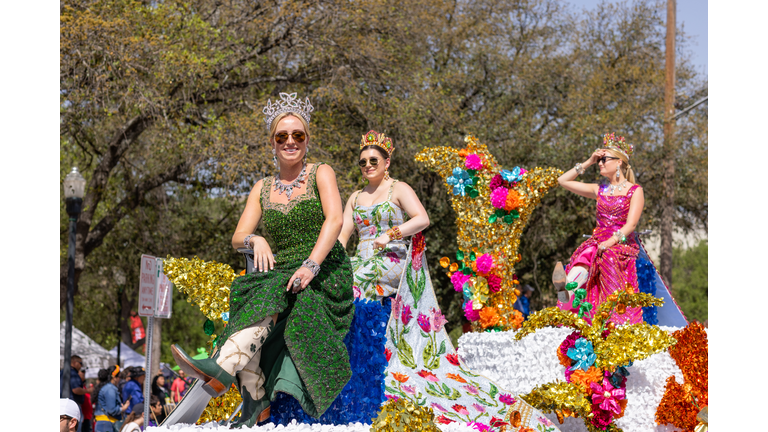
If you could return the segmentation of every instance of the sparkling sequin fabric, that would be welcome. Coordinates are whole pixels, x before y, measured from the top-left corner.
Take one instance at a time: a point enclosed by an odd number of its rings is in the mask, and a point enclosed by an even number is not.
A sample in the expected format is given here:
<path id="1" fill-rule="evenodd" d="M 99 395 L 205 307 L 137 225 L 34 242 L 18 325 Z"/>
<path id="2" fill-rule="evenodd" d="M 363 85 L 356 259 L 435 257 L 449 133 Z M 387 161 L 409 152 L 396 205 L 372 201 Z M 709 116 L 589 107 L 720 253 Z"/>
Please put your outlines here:
<path id="1" fill-rule="evenodd" d="M 376 300 L 392 295 L 397 291 L 404 268 L 407 253 L 408 243 L 404 240 L 394 240 L 388 243 L 384 249 L 373 249 L 373 241 L 394 226 L 398 226 L 405 222 L 405 215 L 402 209 L 390 201 L 396 180 L 390 187 L 386 201 L 370 206 L 363 206 L 356 204 L 359 193 L 355 196 L 353 213 L 353 217 L 359 238 L 356 256 L 351 259 L 354 273 L 354 297 Z"/>
<path id="2" fill-rule="evenodd" d="M 352 269 L 344 249 L 338 241 L 321 264 L 320 272 L 305 290 L 295 294 L 286 291 L 289 279 L 311 252 L 316 243 L 325 217 L 316 184 L 316 173 L 319 163 L 311 168 L 306 192 L 293 198 L 288 204 L 272 203 L 270 199 L 273 177 L 266 178 L 262 187 L 261 203 L 264 226 L 276 245 L 276 262 L 274 270 L 266 272 L 253 272 L 235 279 L 230 290 L 230 319 L 219 340 L 223 341 L 233 333 L 254 324 L 267 316 L 280 313 L 288 314 L 284 332 L 284 339 L 289 355 L 284 362 L 292 362 L 303 383 L 302 395 L 293 394 L 301 401 L 304 412 L 318 418 L 331 404 L 351 377 L 348 352 L 343 342 L 353 318 Z M 268 377 L 267 390 L 273 400 L 280 389 L 270 389 L 268 384 L 281 381 Z"/>
<path id="3" fill-rule="evenodd" d="M 639 251 L 634 233 L 630 234 L 624 244 L 616 244 L 601 254 L 596 253 L 598 245 L 609 238 L 626 223 L 632 196 L 639 186 L 634 184 L 624 196 L 606 196 L 607 188 L 601 187 L 598 194 L 596 215 L 597 225 L 593 231 L 592 236 L 579 246 L 572 256 L 566 269 L 568 273 L 575 264 L 587 265 L 590 269 L 589 277 L 585 286 L 587 293 L 586 301 L 593 305 L 593 310 L 586 315 L 590 318 L 611 293 L 625 288 L 626 284 L 630 284 L 634 289 L 634 293 L 638 292 L 638 286 L 636 270 L 636 261 Z M 642 321 L 642 308 L 627 307 L 624 314 L 613 312 L 609 320 L 617 324 L 630 323 L 634 324 Z M 574 311 L 572 305 L 558 302 L 560 309 Z"/>

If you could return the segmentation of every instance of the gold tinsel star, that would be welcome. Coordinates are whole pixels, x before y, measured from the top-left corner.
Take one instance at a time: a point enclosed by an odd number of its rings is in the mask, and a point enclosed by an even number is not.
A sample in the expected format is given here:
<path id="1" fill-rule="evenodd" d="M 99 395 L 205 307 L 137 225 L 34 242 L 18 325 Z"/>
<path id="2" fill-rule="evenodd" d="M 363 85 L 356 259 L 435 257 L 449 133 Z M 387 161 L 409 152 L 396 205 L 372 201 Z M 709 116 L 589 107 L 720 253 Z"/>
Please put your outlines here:
<path id="1" fill-rule="evenodd" d="M 513 276 L 515 272 L 514 264 L 521 259 L 518 253 L 520 238 L 531 214 L 542 198 L 551 188 L 557 185 L 557 179 L 563 172 L 555 168 L 543 168 L 537 167 L 524 173 L 515 185 L 510 185 L 512 190 L 517 192 L 519 199 L 515 217 L 509 224 L 503 218 L 493 217 L 497 210 L 491 203 L 491 192 L 489 185 L 493 177 L 501 173 L 502 168 L 484 144 L 480 144 L 475 137 L 470 135 L 465 138 L 468 147 L 461 149 L 442 146 L 424 149 L 416 155 L 416 161 L 424 163 L 427 167 L 437 172 L 444 180 L 456 218 L 456 222 L 458 230 L 457 243 L 464 256 L 462 260 L 465 266 L 471 267 L 476 257 L 482 254 L 491 254 L 494 258 L 495 272 L 501 279 L 501 290 L 492 294 L 484 306 L 496 308 L 502 318 L 500 328 L 511 329 L 513 320 L 513 305 L 520 293 L 514 289 L 517 282 Z M 452 176 L 455 168 L 467 169 L 467 157 L 472 154 L 477 155 L 482 165 L 474 175 L 478 181 L 471 186 L 477 191 L 474 198 L 468 194 L 464 196 L 454 194 L 454 185 L 448 183 L 448 178 Z M 477 330 L 481 328 L 476 320 L 472 326 Z"/>

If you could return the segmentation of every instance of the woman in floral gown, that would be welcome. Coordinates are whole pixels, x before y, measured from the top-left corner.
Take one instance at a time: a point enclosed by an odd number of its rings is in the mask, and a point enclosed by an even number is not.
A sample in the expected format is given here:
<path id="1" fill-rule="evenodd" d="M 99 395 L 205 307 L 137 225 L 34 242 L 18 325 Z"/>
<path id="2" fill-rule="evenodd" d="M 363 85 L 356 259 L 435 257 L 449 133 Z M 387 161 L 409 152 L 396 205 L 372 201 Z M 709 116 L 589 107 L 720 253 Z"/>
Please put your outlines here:
<path id="1" fill-rule="evenodd" d="M 605 134 L 603 148 L 595 150 L 590 157 L 558 178 L 559 184 L 567 190 L 597 201 L 597 225 L 590 238 L 580 245 L 573 254 L 566 268 L 557 262 L 553 275 L 553 281 L 558 292 L 558 307 L 581 314 L 589 319 L 610 294 L 630 286 L 633 292 L 638 293 L 636 265 L 639 250 L 634 231 L 640 218 L 644 204 L 643 188 L 634 183 L 635 179 L 629 160 L 633 152 L 633 146 L 625 142 L 623 137 L 616 137 L 612 134 Z M 609 320 L 617 324 L 642 322 L 642 308 L 627 307 L 624 313 L 613 312 Z M 608 180 L 600 184 L 579 182 L 575 180 L 588 166 L 598 164 L 600 174 Z"/>
<path id="2" fill-rule="evenodd" d="M 429 226 L 429 219 L 425 209 L 411 187 L 404 183 L 389 177 L 388 171 L 394 146 L 390 138 L 371 130 L 361 138 L 359 163 L 363 177 L 369 183 L 362 190 L 354 192 L 347 202 L 344 214 L 344 221 L 339 240 L 345 246 L 354 230 L 358 233 L 359 239 L 356 256 L 351 259 L 354 273 L 354 297 L 380 301 L 396 293 L 404 268 L 408 246 L 406 238 L 420 232 Z"/>

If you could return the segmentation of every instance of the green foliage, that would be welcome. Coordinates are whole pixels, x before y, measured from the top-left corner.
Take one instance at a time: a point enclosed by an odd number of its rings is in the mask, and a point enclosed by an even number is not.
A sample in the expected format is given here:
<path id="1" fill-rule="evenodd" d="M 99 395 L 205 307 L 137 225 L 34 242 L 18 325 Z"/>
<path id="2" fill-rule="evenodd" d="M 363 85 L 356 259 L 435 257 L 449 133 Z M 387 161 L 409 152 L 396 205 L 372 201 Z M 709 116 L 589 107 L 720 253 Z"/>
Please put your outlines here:
<path id="1" fill-rule="evenodd" d="M 672 287 L 673 295 L 688 320 L 694 320 L 705 323 L 708 319 L 708 244 L 707 240 L 702 240 L 695 246 L 689 249 L 673 248 L 673 282 Z"/>

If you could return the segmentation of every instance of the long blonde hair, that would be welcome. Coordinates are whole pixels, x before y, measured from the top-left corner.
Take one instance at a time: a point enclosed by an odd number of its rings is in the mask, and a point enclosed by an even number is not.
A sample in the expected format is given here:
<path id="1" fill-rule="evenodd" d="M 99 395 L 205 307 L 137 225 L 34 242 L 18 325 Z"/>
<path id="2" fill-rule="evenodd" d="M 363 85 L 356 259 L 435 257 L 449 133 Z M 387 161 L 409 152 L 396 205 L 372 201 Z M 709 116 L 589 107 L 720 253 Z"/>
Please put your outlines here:
<path id="1" fill-rule="evenodd" d="M 604 150 L 613 157 L 619 158 L 623 162 L 620 166 L 621 171 L 625 178 L 631 183 L 635 183 L 635 175 L 630 165 L 627 157 L 621 152 L 617 151 L 613 149 L 608 148 Z"/>

